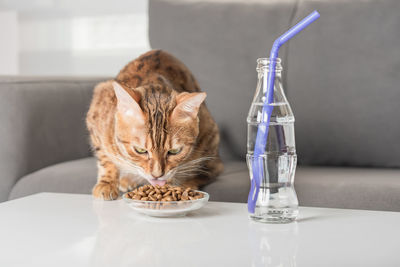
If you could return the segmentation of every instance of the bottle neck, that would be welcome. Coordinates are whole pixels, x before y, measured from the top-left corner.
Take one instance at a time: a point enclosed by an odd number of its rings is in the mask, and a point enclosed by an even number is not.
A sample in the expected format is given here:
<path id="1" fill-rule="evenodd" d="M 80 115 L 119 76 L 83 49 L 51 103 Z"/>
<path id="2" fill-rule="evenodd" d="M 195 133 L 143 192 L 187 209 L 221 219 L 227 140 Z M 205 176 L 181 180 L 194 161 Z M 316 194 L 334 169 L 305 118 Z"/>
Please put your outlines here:
<path id="1" fill-rule="evenodd" d="M 258 83 L 255 97 L 255 101 L 265 103 L 267 94 L 267 84 L 268 72 L 270 71 L 271 61 L 269 58 L 259 58 L 257 61 Z M 282 72 L 281 58 L 276 58 L 274 64 L 275 62 L 275 70 L 273 98 L 272 103 L 273 105 L 277 104 L 288 103 L 282 86 L 282 80 L 281 76 Z"/>
<path id="2" fill-rule="evenodd" d="M 271 61 L 269 58 L 259 58 L 257 61 L 257 67 L 258 77 L 260 78 L 263 76 L 267 76 L 267 73 L 270 71 Z M 275 60 L 274 58 L 275 64 L 275 77 L 281 77 L 282 67 L 280 58 L 276 58 Z"/>

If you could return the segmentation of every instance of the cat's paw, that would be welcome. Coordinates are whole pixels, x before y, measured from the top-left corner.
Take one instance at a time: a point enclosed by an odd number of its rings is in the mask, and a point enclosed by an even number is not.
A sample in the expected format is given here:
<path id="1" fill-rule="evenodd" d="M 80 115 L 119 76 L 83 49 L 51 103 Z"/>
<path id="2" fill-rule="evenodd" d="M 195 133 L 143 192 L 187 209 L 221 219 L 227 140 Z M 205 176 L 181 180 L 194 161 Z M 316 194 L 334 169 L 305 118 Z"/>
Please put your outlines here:
<path id="1" fill-rule="evenodd" d="M 129 177 L 121 177 L 119 180 L 119 190 L 122 192 L 126 192 L 131 191 L 138 186 L 138 184 L 132 181 L 133 180 Z"/>
<path id="2" fill-rule="evenodd" d="M 117 186 L 113 184 L 101 182 L 98 182 L 93 189 L 92 193 L 95 198 L 106 200 L 116 200 L 119 196 L 119 192 Z"/>

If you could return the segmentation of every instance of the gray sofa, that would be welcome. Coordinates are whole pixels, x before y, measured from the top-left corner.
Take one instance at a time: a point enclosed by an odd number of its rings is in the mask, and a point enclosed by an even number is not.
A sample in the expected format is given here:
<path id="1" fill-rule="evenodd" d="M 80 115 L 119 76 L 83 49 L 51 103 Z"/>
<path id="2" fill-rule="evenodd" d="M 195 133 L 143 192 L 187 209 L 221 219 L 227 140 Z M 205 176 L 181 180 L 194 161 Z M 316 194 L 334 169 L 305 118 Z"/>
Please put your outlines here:
<path id="1" fill-rule="evenodd" d="M 400 62 L 399 37 L 400 18 L 397 14 L 400 9 L 400 2 L 395 0 L 379 1 L 306 1 L 170 0 L 149 0 L 149 32 L 151 47 L 168 50 L 186 63 L 198 79 L 203 90 L 208 93 L 207 104 L 221 130 L 221 155 L 225 163 L 225 171 L 216 182 L 205 187 L 215 201 L 246 202 L 249 186 L 249 175 L 244 160 L 246 149 L 246 115 L 255 89 L 256 79 L 255 63 L 257 58 L 266 56 L 275 38 L 290 26 L 316 8 L 321 14 L 321 18 L 282 49 L 284 84 L 296 118 L 296 136 L 299 164 L 296 174 L 295 184 L 301 206 L 312 206 L 400 211 L 400 126 L 398 122 L 400 95 L 399 80 Z M 1 124 L 0 165 L 3 172 L 0 181 L 0 202 L 43 191 L 89 193 L 95 182 L 96 168 L 88 146 L 88 137 L 84 125 L 84 116 L 88 107 L 93 86 L 103 78 L 76 79 L 72 78 L 18 78 L 2 77 L 0 81 L 0 120 Z"/>

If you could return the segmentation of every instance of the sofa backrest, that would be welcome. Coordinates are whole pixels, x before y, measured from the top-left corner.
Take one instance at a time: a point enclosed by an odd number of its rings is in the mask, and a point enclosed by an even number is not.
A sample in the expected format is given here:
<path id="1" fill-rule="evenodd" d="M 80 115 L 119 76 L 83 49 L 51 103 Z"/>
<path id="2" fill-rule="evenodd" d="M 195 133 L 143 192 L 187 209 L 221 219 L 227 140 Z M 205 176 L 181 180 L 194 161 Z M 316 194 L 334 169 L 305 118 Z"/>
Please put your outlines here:
<path id="1" fill-rule="evenodd" d="M 296 125 L 297 145 L 300 160 L 307 164 L 382 167 L 400 167 L 400 80 L 400 0 L 378 0 L 370 1 L 352 0 L 342 1 L 301 1 L 295 16 L 295 22 L 314 8 L 320 10 L 321 18 L 306 32 L 289 46 L 287 82 L 288 96 L 296 116 Z"/>
<path id="2" fill-rule="evenodd" d="M 239 1 L 216 1 L 153 0 L 149 1 L 149 29 L 150 43 L 152 47 L 164 49 L 175 55 L 185 63 L 199 81 L 201 89 L 207 92 L 206 104 L 219 125 L 221 136 L 221 154 L 224 159 L 243 159 L 246 152 L 246 135 L 247 131 L 246 116 L 255 91 L 257 81 L 256 64 L 257 58 L 265 56 L 273 38 L 289 25 L 289 19 L 293 10 L 292 1 L 285 1 L 281 4 L 265 5 L 262 0 L 252 2 L 248 5 Z"/>
<path id="3" fill-rule="evenodd" d="M 104 79 L 98 78 L 72 78 L 12 77 L 0 76 L 0 168 L 1 172 L 0 181 L 0 202 L 8 199 L 9 193 L 17 181 L 23 176 L 47 166 L 64 161 L 86 157 L 90 155 L 90 151 L 88 143 L 88 135 L 85 125 L 85 115 L 87 111 L 95 84 Z"/>
<path id="4" fill-rule="evenodd" d="M 256 0 L 248 1 L 226 0 L 149 0 L 149 31 L 151 47 L 168 50 L 182 60 L 193 72 L 198 79 L 203 90 L 208 93 L 207 104 L 220 127 L 222 136 L 221 147 L 224 159 L 243 158 L 246 152 L 246 117 L 255 89 L 257 78 L 255 69 L 257 58 L 267 56 L 275 38 L 315 9 L 320 12 L 321 18 L 301 34 L 282 47 L 280 55 L 284 69 L 284 84 L 296 118 L 296 138 L 299 163 L 311 165 L 334 165 L 392 167 L 400 167 L 400 125 L 396 121 L 400 113 L 400 90 L 399 85 L 400 57 L 398 28 L 400 30 L 400 1 L 394 0 L 379 1 L 343 0 L 272 1 Z"/>

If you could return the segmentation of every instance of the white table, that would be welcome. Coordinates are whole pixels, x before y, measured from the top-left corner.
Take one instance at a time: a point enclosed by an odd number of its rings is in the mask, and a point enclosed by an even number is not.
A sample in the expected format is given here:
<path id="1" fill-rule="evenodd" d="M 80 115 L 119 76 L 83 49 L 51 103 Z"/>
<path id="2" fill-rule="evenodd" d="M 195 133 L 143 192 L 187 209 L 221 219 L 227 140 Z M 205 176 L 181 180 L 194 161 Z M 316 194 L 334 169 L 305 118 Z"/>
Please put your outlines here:
<path id="1" fill-rule="evenodd" d="M 317 208 L 301 208 L 299 221 L 289 224 L 275 225 L 252 222 L 248 218 L 245 204 L 220 203 L 212 202 L 202 209 L 182 218 L 153 218 L 135 213 L 122 200 L 107 202 L 94 200 L 88 195 L 42 193 L 28 197 L 0 204 L 0 266 L 113 266 L 291 266 L 400 266 L 400 213 Z"/>

